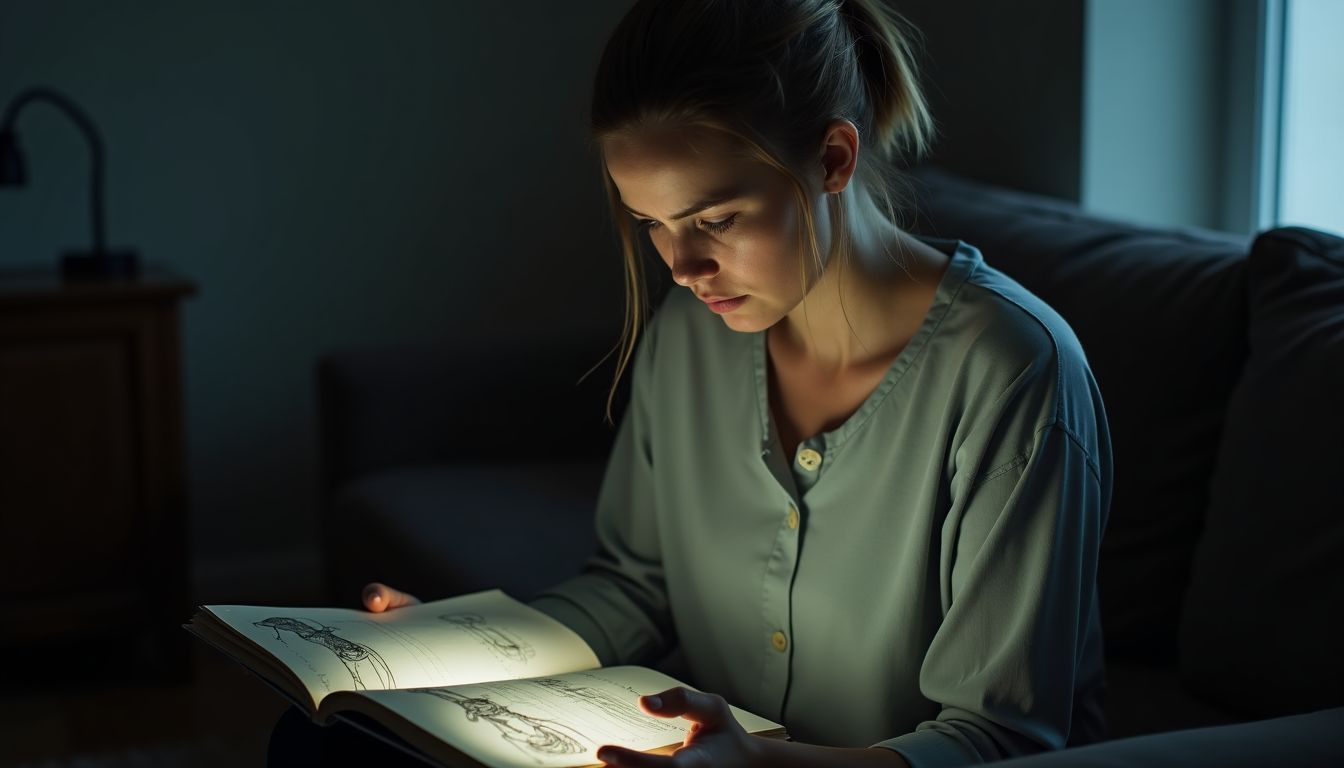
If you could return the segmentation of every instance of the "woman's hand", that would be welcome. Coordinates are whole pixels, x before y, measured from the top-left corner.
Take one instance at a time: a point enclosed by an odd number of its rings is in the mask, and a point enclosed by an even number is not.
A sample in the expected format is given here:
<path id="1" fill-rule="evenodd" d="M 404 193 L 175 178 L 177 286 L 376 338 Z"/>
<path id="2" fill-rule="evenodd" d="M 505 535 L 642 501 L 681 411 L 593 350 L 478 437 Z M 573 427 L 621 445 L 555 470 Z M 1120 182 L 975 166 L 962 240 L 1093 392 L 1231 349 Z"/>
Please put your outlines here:
<path id="1" fill-rule="evenodd" d="M 372 612 L 380 612 L 404 606 L 419 604 L 420 600 L 414 596 L 400 591 L 378 582 L 372 582 L 365 586 L 362 593 L 362 602 L 365 609 Z"/>
<path id="2" fill-rule="evenodd" d="M 849 748 L 827 747 L 758 737 L 748 734 L 733 717 L 728 704 L 721 696 L 677 687 L 654 695 L 640 697 L 640 704 L 646 713 L 661 717 L 684 717 L 691 722 L 684 744 L 670 756 L 651 754 L 611 745 L 601 747 L 596 756 L 606 764 L 620 768 L 717 768 L 721 766 L 788 768 L 911 768 L 901 753 L 885 748 Z"/>
<path id="3" fill-rule="evenodd" d="M 722 696 L 677 687 L 653 695 L 640 697 L 640 705 L 646 713 L 660 717 L 683 717 L 691 722 L 683 746 L 670 756 L 655 755 L 615 746 L 602 746 L 596 756 L 608 765 L 620 768 L 694 768 L 716 766 L 749 766 L 757 763 L 759 738 L 746 733 L 731 713 L 729 706 Z"/>

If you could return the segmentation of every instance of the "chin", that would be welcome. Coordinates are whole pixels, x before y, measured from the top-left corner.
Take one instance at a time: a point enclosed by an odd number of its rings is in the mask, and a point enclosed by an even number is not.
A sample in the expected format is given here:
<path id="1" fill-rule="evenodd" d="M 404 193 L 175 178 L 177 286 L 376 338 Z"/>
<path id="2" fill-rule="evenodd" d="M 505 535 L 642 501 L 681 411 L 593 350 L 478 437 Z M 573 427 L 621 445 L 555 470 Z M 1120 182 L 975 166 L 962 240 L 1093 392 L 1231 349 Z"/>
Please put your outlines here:
<path id="1" fill-rule="evenodd" d="M 736 312 L 720 316 L 725 325 L 731 330 L 743 333 L 752 333 L 762 331 L 774 324 L 758 315 L 740 315 Z"/>

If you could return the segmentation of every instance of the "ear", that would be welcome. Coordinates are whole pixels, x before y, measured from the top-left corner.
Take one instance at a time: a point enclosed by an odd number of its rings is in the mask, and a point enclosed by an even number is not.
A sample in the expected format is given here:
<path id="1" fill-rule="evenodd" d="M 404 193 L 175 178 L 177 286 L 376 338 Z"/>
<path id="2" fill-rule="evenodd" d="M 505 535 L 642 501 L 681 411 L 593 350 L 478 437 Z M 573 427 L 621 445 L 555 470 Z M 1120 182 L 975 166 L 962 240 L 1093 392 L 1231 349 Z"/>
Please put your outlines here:
<path id="1" fill-rule="evenodd" d="M 859 149 L 859 138 L 857 130 L 852 122 L 842 119 L 836 119 L 829 125 L 823 138 L 822 161 L 824 172 L 822 187 L 823 193 L 838 193 L 846 188 L 856 169 Z"/>

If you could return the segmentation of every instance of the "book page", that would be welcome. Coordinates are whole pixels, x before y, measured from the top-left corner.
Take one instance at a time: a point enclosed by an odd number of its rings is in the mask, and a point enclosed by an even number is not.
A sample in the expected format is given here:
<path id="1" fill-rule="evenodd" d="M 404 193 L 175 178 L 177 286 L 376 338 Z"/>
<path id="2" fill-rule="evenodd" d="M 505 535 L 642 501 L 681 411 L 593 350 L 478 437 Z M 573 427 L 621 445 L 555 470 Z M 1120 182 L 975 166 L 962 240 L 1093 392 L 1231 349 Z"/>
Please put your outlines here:
<path id="1" fill-rule="evenodd" d="M 424 732 L 491 768 L 526 768 L 594 765 L 598 748 L 609 743 L 645 751 L 683 742 L 690 722 L 682 718 L 661 718 L 646 714 L 638 707 L 637 698 L 683 684 L 672 678 L 644 667 L 613 667 L 527 679 L 412 690 L 366 692 L 358 696 L 344 695 L 330 702 L 336 710 L 343 706 L 364 711 L 357 699 L 368 699 Z M 755 733 L 782 729 L 780 725 L 734 707 L 732 712 L 747 731 Z M 394 729 L 397 724 L 383 713 L 367 712 Z M 415 742 L 415 734 L 399 729 Z"/>
<path id="2" fill-rule="evenodd" d="M 597 667 L 599 662 L 585 642 L 563 624 L 513 599 L 496 589 L 378 613 L 338 608 L 286 608 L 230 605 L 202 606 L 208 612 L 291 668 L 318 703 L 329 692 L 437 686 L 560 673 Z"/>

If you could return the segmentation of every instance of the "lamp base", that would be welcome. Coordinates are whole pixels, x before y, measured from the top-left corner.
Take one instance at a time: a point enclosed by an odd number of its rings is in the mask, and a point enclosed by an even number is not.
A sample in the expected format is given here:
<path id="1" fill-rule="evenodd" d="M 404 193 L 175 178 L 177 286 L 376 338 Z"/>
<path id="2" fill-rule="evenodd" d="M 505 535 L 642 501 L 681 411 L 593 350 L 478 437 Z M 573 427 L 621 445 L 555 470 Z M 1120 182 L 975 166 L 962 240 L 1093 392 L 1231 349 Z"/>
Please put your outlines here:
<path id="1" fill-rule="evenodd" d="M 134 278 L 139 272 L 138 255 L 133 251 L 105 251 L 103 252 L 70 252 L 63 255 L 61 263 L 61 274 L 67 280 L 94 280 Z"/>

